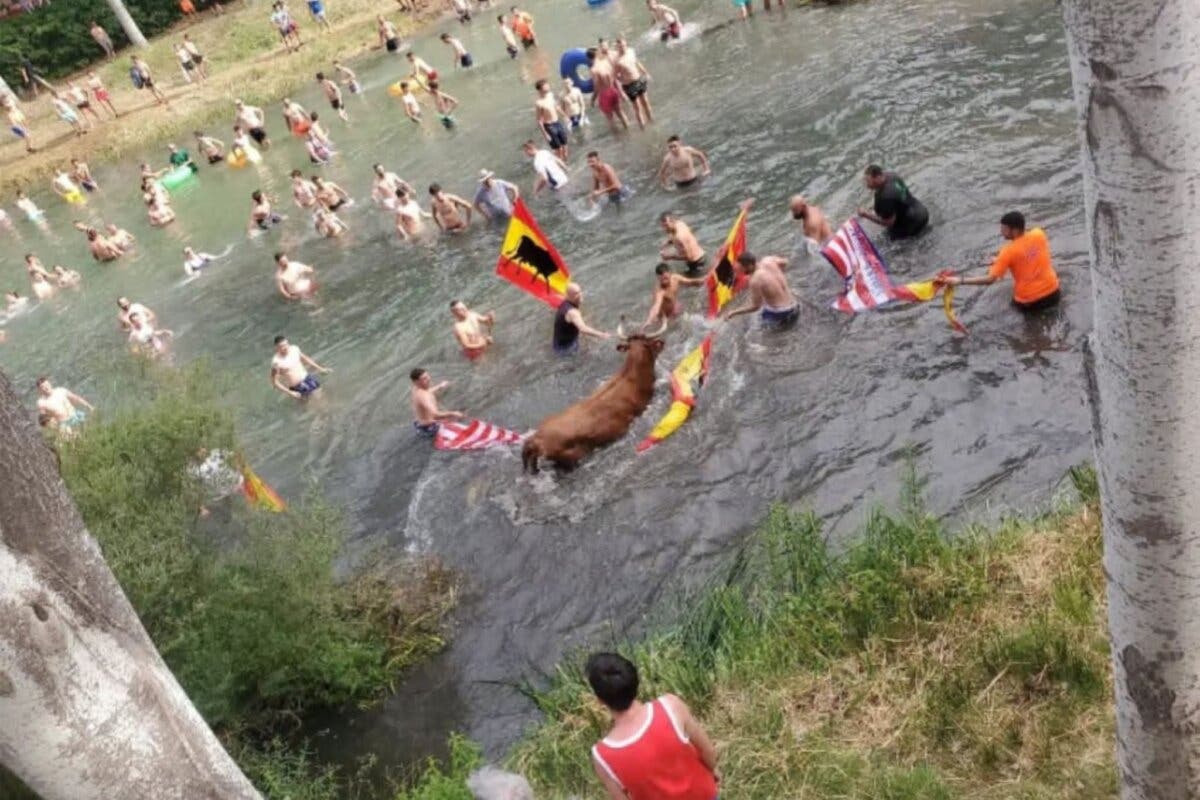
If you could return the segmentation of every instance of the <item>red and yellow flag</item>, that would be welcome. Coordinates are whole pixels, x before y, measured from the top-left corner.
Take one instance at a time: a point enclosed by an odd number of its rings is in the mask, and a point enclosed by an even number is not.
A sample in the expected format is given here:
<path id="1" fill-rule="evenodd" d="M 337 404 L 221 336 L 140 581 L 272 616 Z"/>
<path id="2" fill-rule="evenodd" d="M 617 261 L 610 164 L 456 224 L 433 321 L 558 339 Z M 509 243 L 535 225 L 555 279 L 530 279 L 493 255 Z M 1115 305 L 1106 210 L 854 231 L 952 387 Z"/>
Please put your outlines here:
<path id="1" fill-rule="evenodd" d="M 518 198 L 501 249 L 496 270 L 498 275 L 552 307 L 556 308 L 562 303 L 570 277 L 569 270 L 557 251 L 540 229 L 522 200 Z"/>
<path id="2" fill-rule="evenodd" d="M 637 452 L 644 452 L 667 438 L 686 422 L 695 406 L 697 394 L 707 377 L 714 334 L 710 332 L 700 344 L 686 355 L 673 370 L 671 376 L 672 402 L 667 412 L 658 422 L 647 437 L 637 445 Z M 708 318 L 715 318 L 725 306 L 744 289 L 748 281 L 737 262 L 738 257 L 746 251 L 746 219 L 749 208 L 743 208 L 735 220 L 725 241 L 716 254 L 715 267 L 709 274 L 706 285 L 708 296 Z"/>
<path id="3" fill-rule="evenodd" d="M 738 258 L 746 251 L 746 220 L 748 209 L 743 208 L 735 220 L 724 242 L 716 254 L 715 267 L 709 274 L 706 285 L 709 300 L 708 315 L 709 319 L 717 317 L 723 307 L 745 287 L 747 279 L 737 262 Z"/>
<path id="4" fill-rule="evenodd" d="M 251 469 L 243 463 L 241 470 L 243 478 L 242 491 L 250 505 L 261 510 L 278 513 L 286 510 L 286 505 L 282 498 Z"/>

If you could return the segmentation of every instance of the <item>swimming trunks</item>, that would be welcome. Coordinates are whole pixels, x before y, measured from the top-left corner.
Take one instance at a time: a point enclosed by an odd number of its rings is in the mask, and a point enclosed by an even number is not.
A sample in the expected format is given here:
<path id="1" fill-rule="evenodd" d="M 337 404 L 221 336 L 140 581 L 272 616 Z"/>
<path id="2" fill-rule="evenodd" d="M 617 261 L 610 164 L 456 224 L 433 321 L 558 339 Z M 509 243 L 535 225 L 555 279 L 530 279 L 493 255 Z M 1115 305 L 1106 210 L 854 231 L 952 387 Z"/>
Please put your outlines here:
<path id="1" fill-rule="evenodd" d="M 622 85 L 622 89 L 629 100 L 634 101 L 645 94 L 647 89 L 647 82 L 645 78 L 640 78 L 630 83 Z"/>
<path id="2" fill-rule="evenodd" d="M 462 348 L 462 353 L 467 359 L 472 361 L 476 360 L 482 356 L 486 350 L 486 346 L 481 346 L 476 348 Z"/>
<path id="3" fill-rule="evenodd" d="M 581 126 L 582 120 L 582 114 L 578 114 L 570 116 L 570 123 L 572 129 L 577 129 Z"/>
<path id="4" fill-rule="evenodd" d="M 667 27 L 666 32 L 669 37 L 677 39 L 681 37 L 681 25 L 677 22 L 673 22 Z"/>
<path id="5" fill-rule="evenodd" d="M 416 432 L 420 434 L 431 438 L 435 437 L 440 428 L 440 423 L 434 422 L 423 424 L 415 421 L 412 423 Z"/>
<path id="6" fill-rule="evenodd" d="M 690 179 L 682 181 L 676 180 L 675 183 L 676 187 L 681 189 L 688 188 L 694 185 L 700 180 L 700 176 L 698 175 Z"/>
<path id="7" fill-rule="evenodd" d="M 619 90 L 614 86 L 610 86 L 601 90 L 597 98 L 600 109 L 606 116 L 610 116 L 619 109 L 621 96 Z"/>
<path id="8" fill-rule="evenodd" d="M 346 198 L 341 198 L 335 203 L 329 206 L 328 207 L 330 211 L 336 211 L 346 205 L 348 201 Z"/>
<path id="9" fill-rule="evenodd" d="M 76 103 L 77 109 L 81 110 L 85 110 L 90 108 L 90 101 L 84 100 Z"/>
<path id="10" fill-rule="evenodd" d="M 261 127 L 255 127 L 249 129 L 248 133 L 257 143 L 262 144 L 267 139 L 267 135 L 265 129 Z"/>
<path id="11" fill-rule="evenodd" d="M 473 61 L 472 56 L 468 53 L 466 53 L 461 56 L 460 63 L 463 68 L 471 68 L 473 65 Z"/>
<path id="12" fill-rule="evenodd" d="M 793 323 L 798 317 L 798 304 L 786 309 L 775 309 L 764 305 L 761 309 L 760 314 L 761 320 L 764 325 L 769 326 L 781 327 Z"/>
<path id="13" fill-rule="evenodd" d="M 351 94 L 357 94 L 361 93 L 362 89 L 360 84 L 355 80 L 351 80 L 347 86 L 348 89 Z"/>
<path id="14" fill-rule="evenodd" d="M 65 420 L 59 422 L 60 427 L 69 428 L 67 429 L 73 428 L 83 423 L 87 417 L 86 412 L 81 409 L 75 409 L 70 417 Z"/>
<path id="15" fill-rule="evenodd" d="M 224 156 L 214 154 L 207 157 L 208 162 L 210 165 L 219 163 L 224 160 Z"/>
<path id="16" fill-rule="evenodd" d="M 27 139 L 28 137 L 27 131 L 24 127 L 13 125 L 10 129 L 15 136 L 22 139 Z"/>
<path id="17" fill-rule="evenodd" d="M 80 184 L 83 189 L 89 192 L 94 192 L 98 188 L 97 184 L 93 181 L 88 179 L 80 180 Z"/>
<path id="18" fill-rule="evenodd" d="M 291 387 L 290 390 L 299 394 L 303 397 L 306 397 L 320 388 L 320 383 L 314 375 L 309 374 L 299 383 Z"/>
<path id="19" fill-rule="evenodd" d="M 507 45 L 506 50 L 511 59 L 515 59 L 519 54 L 519 50 L 515 47 L 511 45 Z"/>
<path id="20" fill-rule="evenodd" d="M 705 268 L 705 259 L 702 257 L 695 260 L 686 262 L 686 271 L 691 274 L 701 271 Z"/>
<path id="21" fill-rule="evenodd" d="M 544 128 L 549 146 L 555 150 L 567 147 L 569 143 L 568 135 L 561 121 L 556 121 L 544 124 Z"/>
<path id="22" fill-rule="evenodd" d="M 385 44 L 386 50 L 389 52 L 397 52 L 399 45 L 399 40 L 395 37 L 386 39 Z"/>
<path id="23" fill-rule="evenodd" d="M 433 82 L 437 81 L 439 77 L 437 70 L 429 70 L 425 77 L 425 82 Z"/>
<path id="24" fill-rule="evenodd" d="M 446 129 L 450 129 L 454 127 L 456 123 L 454 119 L 449 115 L 442 114 L 444 115 L 438 115 L 441 122 Z"/>
<path id="25" fill-rule="evenodd" d="M 184 70 L 189 72 L 194 70 L 195 66 L 194 62 L 191 60 L 187 60 L 189 61 L 180 62 Z"/>
<path id="26" fill-rule="evenodd" d="M 276 213 L 272 213 L 269 217 L 256 220 L 257 226 L 263 230 L 269 230 L 271 225 L 279 224 L 282 220 L 282 217 Z"/>
<path id="27" fill-rule="evenodd" d="M 335 98 L 330 100 L 331 107 L 336 111 L 342 110 L 343 105 L 342 100 Z"/>
<path id="28" fill-rule="evenodd" d="M 735 8 L 744 8 L 749 6 L 752 0 L 733 0 L 733 4 Z"/>
<path id="29" fill-rule="evenodd" d="M 101 102 L 107 102 L 109 99 L 109 95 L 107 91 L 103 89 L 94 89 L 94 94 L 97 100 Z"/>
<path id="30" fill-rule="evenodd" d="M 537 45 L 536 39 L 532 38 L 522 38 L 521 41 L 522 44 L 525 49 L 529 49 Z"/>

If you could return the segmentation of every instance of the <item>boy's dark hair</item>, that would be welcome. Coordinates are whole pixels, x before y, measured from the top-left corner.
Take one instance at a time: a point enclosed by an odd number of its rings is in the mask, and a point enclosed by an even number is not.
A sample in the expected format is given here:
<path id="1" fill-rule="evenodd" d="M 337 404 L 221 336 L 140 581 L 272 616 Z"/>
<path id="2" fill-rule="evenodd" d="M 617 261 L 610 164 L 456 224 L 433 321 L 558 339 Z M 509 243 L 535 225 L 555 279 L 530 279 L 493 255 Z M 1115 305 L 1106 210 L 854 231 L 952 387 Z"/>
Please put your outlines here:
<path id="1" fill-rule="evenodd" d="M 440 184 L 436 183 L 431 183 L 428 189 L 430 195 L 435 195 L 442 191 Z"/>
<path id="2" fill-rule="evenodd" d="M 656 275 L 661 275 L 670 273 L 670 266 L 665 263 L 661 262 L 657 264 L 654 271 Z"/>
<path id="3" fill-rule="evenodd" d="M 284 252 L 276 252 L 274 255 L 274 260 L 277 262 L 283 257 L 286 255 Z"/>
<path id="4" fill-rule="evenodd" d="M 316 76 L 316 80 L 321 81 L 325 80 L 325 76 L 323 72 L 317 72 L 315 78 Z"/>
<path id="5" fill-rule="evenodd" d="M 1005 226 L 1015 230 L 1024 231 L 1026 228 L 1026 221 L 1024 216 L 1021 212 L 1015 211 L 1010 211 L 1002 216 L 1000 223 Z"/>
<path id="6" fill-rule="evenodd" d="M 671 135 L 666 142 L 670 143 L 681 142 L 679 135 Z"/>
<path id="7" fill-rule="evenodd" d="M 745 251 L 738 256 L 737 260 L 740 265 L 744 266 L 757 264 L 757 258 L 751 251 Z"/>
<path id="8" fill-rule="evenodd" d="M 602 652 L 590 656 L 585 667 L 588 682 L 597 698 L 607 707 L 615 711 L 624 711 L 630 708 L 638 696 L 639 679 L 636 667 L 633 663 L 618 654 Z"/>
<path id="9" fill-rule="evenodd" d="M 460 302 L 458 299 L 453 299 L 455 300 L 450 301 L 449 306 L 451 309 Z"/>
<path id="10" fill-rule="evenodd" d="M 410 381 L 415 383 L 418 380 L 426 373 L 426 369 L 417 367 L 413 369 L 410 373 Z"/>
<path id="11" fill-rule="evenodd" d="M 594 150 L 587 153 L 587 158 L 599 158 L 599 152 Z"/>
<path id="12" fill-rule="evenodd" d="M 864 174 L 870 177 L 875 178 L 880 177 L 884 175 L 884 171 L 882 167 L 876 164 L 872 164 L 865 167 Z"/>
<path id="13" fill-rule="evenodd" d="M 542 87 L 547 86 L 549 82 L 545 79 L 539 79 L 535 84 L 535 90 L 540 91 Z"/>
<path id="14" fill-rule="evenodd" d="M 274 339 L 274 343 L 276 346 L 285 341 L 287 337 L 282 335 L 277 335 Z"/>

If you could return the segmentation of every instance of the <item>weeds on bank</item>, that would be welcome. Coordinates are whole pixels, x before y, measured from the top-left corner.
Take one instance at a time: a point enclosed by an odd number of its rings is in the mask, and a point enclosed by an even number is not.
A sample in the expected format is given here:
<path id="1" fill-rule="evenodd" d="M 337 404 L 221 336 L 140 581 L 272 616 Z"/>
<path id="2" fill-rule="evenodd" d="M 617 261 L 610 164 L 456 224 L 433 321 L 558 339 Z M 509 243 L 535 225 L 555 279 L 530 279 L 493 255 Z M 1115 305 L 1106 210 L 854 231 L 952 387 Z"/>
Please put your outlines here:
<path id="1" fill-rule="evenodd" d="M 1008 523 L 989 535 L 973 530 L 952 541 L 922 506 L 913 480 L 899 515 L 871 514 L 861 538 L 843 554 L 830 553 L 814 516 L 775 509 L 717 585 L 692 598 L 680 625 L 628 649 L 644 676 L 646 697 L 668 691 L 683 695 L 702 716 L 722 748 L 723 798 L 914 798 L 1115 798 L 1108 652 L 1105 634 L 1099 531 L 1092 475 L 1084 470 L 1073 476 L 1085 504 L 1026 524 Z M 512 763 L 548 796 L 600 797 L 589 759 L 590 745 L 603 733 L 604 713 L 594 704 L 576 662 L 561 667 L 548 689 L 532 693 L 547 718 L 513 754 Z"/>

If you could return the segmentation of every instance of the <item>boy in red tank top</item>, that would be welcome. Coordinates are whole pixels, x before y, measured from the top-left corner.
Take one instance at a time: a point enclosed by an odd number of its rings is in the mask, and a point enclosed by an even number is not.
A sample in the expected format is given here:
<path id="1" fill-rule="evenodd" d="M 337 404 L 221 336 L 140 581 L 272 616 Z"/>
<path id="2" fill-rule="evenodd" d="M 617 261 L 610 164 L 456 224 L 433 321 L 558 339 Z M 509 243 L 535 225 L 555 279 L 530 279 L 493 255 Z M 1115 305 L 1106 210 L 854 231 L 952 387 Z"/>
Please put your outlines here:
<path id="1" fill-rule="evenodd" d="M 610 712 L 613 722 L 607 736 L 595 745 L 592 752 L 594 768 L 612 800 L 716 800 L 718 796 L 717 754 L 714 746 L 685 703 L 677 697 L 668 694 L 648 703 L 638 701 L 639 678 L 635 665 L 620 655 L 598 652 L 590 657 L 586 666 L 588 680 L 594 693 Z"/>

